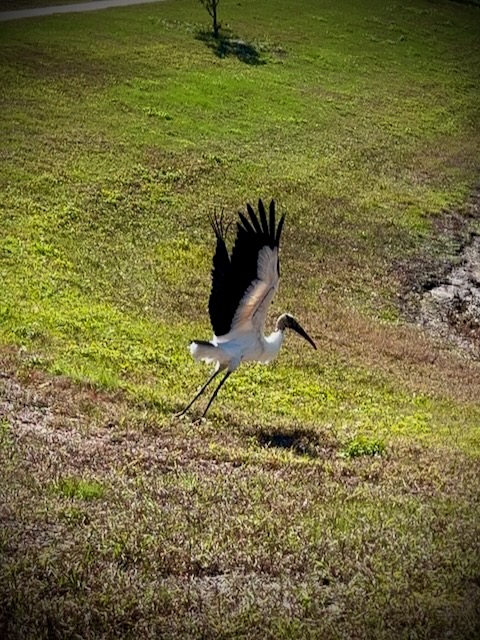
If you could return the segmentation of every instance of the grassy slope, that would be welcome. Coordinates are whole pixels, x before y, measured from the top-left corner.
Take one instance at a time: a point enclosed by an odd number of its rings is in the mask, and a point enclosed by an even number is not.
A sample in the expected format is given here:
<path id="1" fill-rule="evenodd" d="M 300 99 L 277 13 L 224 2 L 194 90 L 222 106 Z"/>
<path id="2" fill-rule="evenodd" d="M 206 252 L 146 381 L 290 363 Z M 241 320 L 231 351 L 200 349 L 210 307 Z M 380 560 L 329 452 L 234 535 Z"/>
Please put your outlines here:
<path id="1" fill-rule="evenodd" d="M 78 466 L 58 440 L 58 459 L 32 431 L 17 443 L 9 439 L 7 427 L 3 451 L 27 451 L 33 442 L 44 452 L 37 464 L 9 464 L 10 491 L 20 491 L 26 504 L 46 501 L 62 534 L 78 547 L 79 586 L 58 584 L 63 571 L 72 571 L 68 554 L 44 553 L 30 543 L 30 563 L 15 565 L 21 584 L 43 561 L 59 594 L 48 609 L 39 586 L 37 615 L 83 623 L 86 605 L 99 614 L 95 623 L 117 633 L 122 624 L 132 633 L 153 634 L 157 626 L 255 634 L 266 607 L 278 607 L 277 598 L 291 605 L 266 616 L 264 631 L 286 637 L 352 637 L 416 626 L 420 633 L 473 633 L 475 581 L 480 573 L 474 543 L 479 510 L 471 481 L 478 469 L 479 366 L 426 339 L 416 329 L 401 325 L 394 302 L 397 286 L 393 265 L 428 241 L 433 218 L 443 209 L 463 202 L 478 177 L 478 9 L 451 3 L 221 3 L 222 19 L 255 48 L 261 64 L 249 65 L 234 55 L 220 59 L 196 35 L 208 17 L 197 3 L 181 2 L 2 25 L 2 193 L 0 340 L 23 349 L 6 368 L 19 370 L 27 389 L 36 388 L 40 370 L 81 381 L 111 394 L 126 391 L 115 403 L 87 391 L 86 400 L 60 391 L 43 399 L 58 420 L 47 420 L 50 438 L 71 427 L 65 416 L 73 413 L 81 423 L 79 451 L 107 436 L 101 425 L 116 424 L 121 446 L 113 436 L 108 471 L 98 462 Z M 281 291 L 273 311 L 294 310 L 321 347 L 317 354 L 290 338 L 278 362 L 270 368 L 246 367 L 222 391 L 211 420 L 199 430 L 172 422 L 170 414 L 187 400 L 206 372 L 191 362 L 185 347 L 191 337 L 208 337 L 206 310 L 212 245 L 206 214 L 215 207 L 234 212 L 246 200 L 275 197 L 287 214 Z M 106 492 L 87 502 L 62 477 L 97 477 Z M 353 458 L 350 444 L 386 443 L 386 455 Z M 137 438 L 145 459 L 124 461 L 122 437 Z M 32 469 L 59 490 L 29 486 Z M 9 605 L 21 621 L 23 586 Z M 88 515 L 85 528 L 64 513 L 76 509 Z M 191 615 L 174 621 L 171 601 Z M 13 426 L 24 401 L 19 391 L 17 412 L 7 409 Z M 151 447 L 161 447 L 170 462 L 158 461 Z M 110 629 L 101 612 L 116 606 Z M 124 470 L 132 464 L 138 474 L 130 481 Z M 15 513 L 18 522 L 42 517 Z M 132 615 L 118 613 L 131 600 Z M 79 610 L 67 609 L 73 593 Z M 132 500 L 139 512 L 123 511 Z M 154 599 L 161 578 L 162 599 Z M 388 599 L 391 621 L 383 613 Z"/>

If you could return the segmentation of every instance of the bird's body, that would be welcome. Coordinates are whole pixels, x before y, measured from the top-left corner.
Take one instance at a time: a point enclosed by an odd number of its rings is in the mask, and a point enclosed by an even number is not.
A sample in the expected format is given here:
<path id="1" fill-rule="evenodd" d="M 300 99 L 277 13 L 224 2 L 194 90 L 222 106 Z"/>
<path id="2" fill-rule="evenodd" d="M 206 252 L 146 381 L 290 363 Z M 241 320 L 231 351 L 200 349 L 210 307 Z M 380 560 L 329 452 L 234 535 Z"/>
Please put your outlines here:
<path id="1" fill-rule="evenodd" d="M 224 382 L 243 362 L 253 361 L 267 363 L 277 356 L 283 342 L 285 329 L 290 328 L 297 332 L 316 348 L 313 341 L 291 315 L 284 314 L 278 318 L 274 333 L 264 336 L 264 327 L 268 308 L 278 288 L 280 272 L 279 265 L 279 244 L 285 216 L 282 216 L 277 226 L 275 220 L 275 204 L 271 200 L 268 219 L 263 203 L 259 200 L 259 220 L 251 206 L 247 204 L 248 218 L 240 213 L 235 242 L 230 256 L 226 246 L 226 232 L 222 218 L 213 217 L 212 225 L 216 238 L 216 250 L 213 258 L 212 287 L 209 302 L 209 313 L 215 335 L 210 342 L 195 339 L 190 346 L 190 352 L 195 359 L 217 364 L 213 374 L 188 406 L 178 415 L 183 415 L 221 370 L 227 372 L 209 401 L 203 415 L 205 415 Z"/>
<path id="2" fill-rule="evenodd" d="M 211 342 L 205 343 L 198 341 L 191 342 L 190 351 L 195 360 L 204 360 L 208 362 L 216 362 L 232 371 L 236 369 L 241 363 L 254 361 L 262 363 L 269 363 L 276 357 L 282 345 L 284 336 L 282 331 L 276 331 L 268 336 L 259 335 L 254 333 L 243 333 L 233 331 L 221 337 L 214 336 Z"/>

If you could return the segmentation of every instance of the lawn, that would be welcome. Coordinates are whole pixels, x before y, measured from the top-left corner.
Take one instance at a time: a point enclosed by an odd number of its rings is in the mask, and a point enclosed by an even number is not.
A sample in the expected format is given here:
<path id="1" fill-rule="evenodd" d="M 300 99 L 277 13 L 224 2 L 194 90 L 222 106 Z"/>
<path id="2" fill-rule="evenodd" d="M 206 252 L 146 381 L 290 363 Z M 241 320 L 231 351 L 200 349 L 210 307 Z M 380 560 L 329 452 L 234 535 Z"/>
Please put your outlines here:
<path id="1" fill-rule="evenodd" d="M 466 232 L 480 232 L 479 218 L 466 213 L 466 204 L 478 183 L 479 129 L 480 8 L 456 2 L 416 0 L 400 4 L 318 0 L 222 1 L 219 6 L 224 38 L 217 44 L 208 35 L 208 15 L 197 1 L 174 0 L 160 4 L 0 23 L 1 124 L 0 349 L 0 551 L 0 628 L 8 638 L 476 638 L 480 630 L 480 463 L 480 368 L 478 359 L 408 321 L 404 312 L 405 272 L 453 259 Z M 282 278 L 268 330 L 282 311 L 293 312 L 318 344 L 318 352 L 291 336 L 275 364 L 244 366 L 224 386 L 206 421 L 196 424 L 202 403 L 182 422 L 173 418 L 208 375 L 208 368 L 194 363 L 187 350 L 190 339 L 210 337 L 207 309 L 213 241 L 209 213 L 223 209 L 227 217 L 261 196 L 287 213 L 281 256 Z M 462 233 L 438 233 L 452 211 Z"/>

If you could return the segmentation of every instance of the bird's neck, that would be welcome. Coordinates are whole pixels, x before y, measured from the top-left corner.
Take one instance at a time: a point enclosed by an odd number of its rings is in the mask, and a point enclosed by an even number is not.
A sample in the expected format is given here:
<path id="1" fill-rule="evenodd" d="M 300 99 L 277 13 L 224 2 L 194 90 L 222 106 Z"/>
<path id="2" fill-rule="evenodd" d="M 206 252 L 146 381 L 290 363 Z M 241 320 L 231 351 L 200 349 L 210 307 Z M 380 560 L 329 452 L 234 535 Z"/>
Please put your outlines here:
<path id="1" fill-rule="evenodd" d="M 273 360 L 277 355 L 282 345 L 284 337 L 284 332 L 281 330 L 277 330 L 264 338 L 265 343 L 265 347 L 266 361 Z"/>

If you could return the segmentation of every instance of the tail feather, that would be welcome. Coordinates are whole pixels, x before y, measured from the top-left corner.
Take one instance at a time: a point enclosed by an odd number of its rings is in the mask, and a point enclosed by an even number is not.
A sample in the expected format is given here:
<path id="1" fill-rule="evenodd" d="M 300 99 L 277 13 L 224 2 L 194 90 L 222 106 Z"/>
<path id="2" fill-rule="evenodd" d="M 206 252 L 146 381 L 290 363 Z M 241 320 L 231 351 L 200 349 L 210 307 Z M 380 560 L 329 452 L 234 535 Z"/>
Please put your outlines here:
<path id="1" fill-rule="evenodd" d="M 209 342 L 203 341 L 198 340 L 191 343 L 189 348 L 190 352 L 194 359 L 198 361 L 202 360 L 208 362 L 214 362 L 218 361 L 218 347 Z"/>

